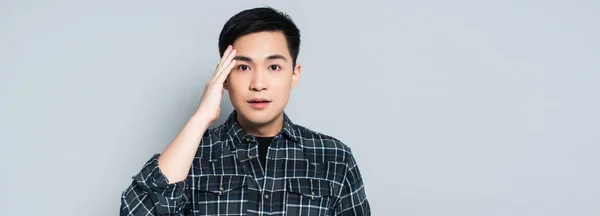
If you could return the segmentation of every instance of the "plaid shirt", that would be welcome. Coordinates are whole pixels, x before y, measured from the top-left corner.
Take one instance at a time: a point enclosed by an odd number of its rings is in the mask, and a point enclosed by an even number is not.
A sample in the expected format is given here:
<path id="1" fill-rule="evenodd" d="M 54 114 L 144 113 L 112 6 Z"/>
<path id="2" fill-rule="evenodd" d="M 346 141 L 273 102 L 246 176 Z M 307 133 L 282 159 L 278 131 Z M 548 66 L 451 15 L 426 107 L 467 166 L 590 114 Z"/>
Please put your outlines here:
<path id="1" fill-rule="evenodd" d="M 370 206 L 367 200 L 360 172 L 349 147 L 333 137 L 318 133 L 298 125 L 294 125 L 284 113 L 283 129 L 275 137 L 268 151 L 265 169 L 259 164 L 257 143 L 255 137 L 244 132 L 236 120 L 237 112 L 233 111 L 226 122 L 217 128 L 207 130 L 202 139 L 186 180 L 170 184 L 158 168 L 158 155 L 154 155 L 133 178 L 131 185 L 122 193 L 120 215 L 127 215 L 349 215 L 371 215 Z"/>

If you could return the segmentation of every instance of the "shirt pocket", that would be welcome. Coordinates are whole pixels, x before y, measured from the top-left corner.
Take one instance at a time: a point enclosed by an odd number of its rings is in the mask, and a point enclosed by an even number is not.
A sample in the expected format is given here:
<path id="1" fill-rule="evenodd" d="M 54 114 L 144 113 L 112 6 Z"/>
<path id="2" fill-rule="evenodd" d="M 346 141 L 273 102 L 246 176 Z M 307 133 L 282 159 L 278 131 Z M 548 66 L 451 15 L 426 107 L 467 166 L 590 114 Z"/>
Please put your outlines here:
<path id="1" fill-rule="evenodd" d="M 332 182 L 327 180 L 312 178 L 292 178 L 287 180 L 286 215 L 328 215 L 332 199 Z"/>
<path id="2" fill-rule="evenodd" d="M 197 181 L 196 190 L 194 191 L 196 199 L 194 203 L 194 212 L 198 213 L 214 215 L 244 215 L 247 213 L 248 203 L 248 179 L 246 176 L 238 175 L 214 175 L 209 176 L 200 176 Z"/>

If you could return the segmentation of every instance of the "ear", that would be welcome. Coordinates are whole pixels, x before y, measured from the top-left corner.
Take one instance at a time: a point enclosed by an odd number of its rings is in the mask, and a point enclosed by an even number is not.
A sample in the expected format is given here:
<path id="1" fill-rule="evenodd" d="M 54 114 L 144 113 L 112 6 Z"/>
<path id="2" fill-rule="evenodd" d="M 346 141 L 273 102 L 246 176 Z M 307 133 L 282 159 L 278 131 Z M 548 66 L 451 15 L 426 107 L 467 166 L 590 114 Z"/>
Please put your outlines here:
<path id="1" fill-rule="evenodd" d="M 228 91 L 229 91 L 228 83 L 226 79 L 223 84 L 223 88 Z"/>
<path id="2" fill-rule="evenodd" d="M 298 82 L 300 78 L 301 72 L 302 72 L 301 70 L 302 68 L 300 64 L 296 64 L 296 65 L 293 72 L 292 77 L 292 81 L 291 85 L 292 89 Z"/>

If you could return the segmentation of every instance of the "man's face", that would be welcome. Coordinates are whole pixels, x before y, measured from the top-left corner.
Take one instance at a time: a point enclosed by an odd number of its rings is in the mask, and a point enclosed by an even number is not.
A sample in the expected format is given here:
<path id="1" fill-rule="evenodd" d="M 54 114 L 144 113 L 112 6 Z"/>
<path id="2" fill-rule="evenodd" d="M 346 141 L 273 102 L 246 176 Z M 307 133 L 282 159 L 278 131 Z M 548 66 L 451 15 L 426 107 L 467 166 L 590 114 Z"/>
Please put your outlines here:
<path id="1" fill-rule="evenodd" d="M 241 36 L 233 43 L 233 48 L 237 50 L 236 61 L 236 65 L 228 76 L 225 86 L 229 93 L 230 99 L 235 109 L 242 118 L 250 123 L 261 125 L 267 124 L 282 117 L 283 111 L 288 102 L 291 90 L 297 83 L 300 75 L 301 69 L 300 65 L 293 66 L 293 61 L 287 46 L 285 36 L 280 32 L 259 32 Z"/>

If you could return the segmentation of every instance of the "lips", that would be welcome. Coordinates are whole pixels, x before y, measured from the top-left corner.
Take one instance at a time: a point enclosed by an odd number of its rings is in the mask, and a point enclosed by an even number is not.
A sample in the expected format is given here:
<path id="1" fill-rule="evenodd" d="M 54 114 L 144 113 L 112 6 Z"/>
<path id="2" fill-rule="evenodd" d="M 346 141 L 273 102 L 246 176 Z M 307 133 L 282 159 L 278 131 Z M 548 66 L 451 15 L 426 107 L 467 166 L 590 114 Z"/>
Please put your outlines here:
<path id="1" fill-rule="evenodd" d="M 248 102 L 252 108 L 259 109 L 263 109 L 267 107 L 270 103 L 271 101 L 264 98 L 254 98 L 250 100 L 246 102 Z"/>
<path id="2" fill-rule="evenodd" d="M 262 98 L 255 98 L 250 100 L 249 99 L 248 103 L 267 103 L 272 101 Z"/>

